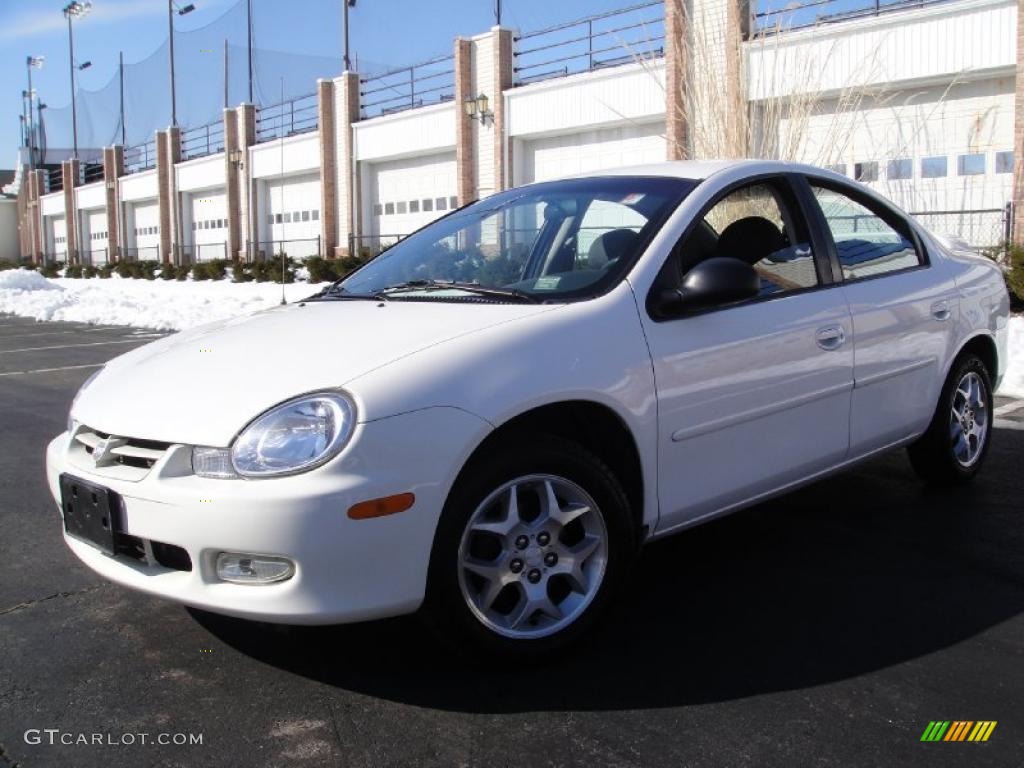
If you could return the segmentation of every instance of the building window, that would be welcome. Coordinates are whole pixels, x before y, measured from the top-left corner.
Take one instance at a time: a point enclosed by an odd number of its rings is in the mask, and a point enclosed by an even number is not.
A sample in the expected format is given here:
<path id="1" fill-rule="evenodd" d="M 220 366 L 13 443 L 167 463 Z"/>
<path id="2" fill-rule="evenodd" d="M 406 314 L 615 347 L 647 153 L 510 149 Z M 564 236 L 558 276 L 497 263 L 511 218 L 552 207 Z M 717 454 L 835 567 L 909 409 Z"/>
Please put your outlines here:
<path id="1" fill-rule="evenodd" d="M 413 200 L 409 202 L 409 213 L 418 213 L 420 209 L 420 204 L 419 200 Z"/>
<path id="2" fill-rule="evenodd" d="M 995 153 L 995 173 L 999 174 L 1004 173 L 1012 173 L 1014 169 L 1014 155 L 1013 151 L 1001 151 Z"/>
<path id="3" fill-rule="evenodd" d="M 384 207 L 385 215 L 394 215 L 394 203 L 386 203 Z"/>
<path id="4" fill-rule="evenodd" d="M 373 205 L 373 215 L 378 216 L 382 215 L 383 211 L 383 206 L 379 203 Z"/>
<path id="5" fill-rule="evenodd" d="M 397 214 L 405 214 L 407 211 L 407 203 L 404 201 L 399 201 L 397 204 Z"/>
<path id="6" fill-rule="evenodd" d="M 854 163 L 854 178 L 859 181 L 864 182 L 872 182 L 878 180 L 878 163 L 874 161 Z"/>
<path id="7" fill-rule="evenodd" d="M 450 196 L 449 201 L 449 205 L 452 210 L 458 207 L 458 200 L 457 196 Z"/>
<path id="8" fill-rule="evenodd" d="M 318 221 L 319 219 L 319 209 L 315 209 L 311 212 L 312 216 L 312 220 L 314 221 Z"/>
<path id="9" fill-rule="evenodd" d="M 301 218 L 302 222 L 308 222 L 310 218 L 310 213 L 308 210 L 304 210 L 303 212 L 302 210 Z"/>
<path id="10" fill-rule="evenodd" d="M 291 223 L 291 213 L 289 212 L 284 212 L 283 215 L 283 223 Z"/>
<path id="11" fill-rule="evenodd" d="M 896 159 L 888 161 L 887 174 L 887 178 L 891 180 L 904 179 L 908 179 L 912 178 L 912 160 L 908 158 Z"/>
<path id="12" fill-rule="evenodd" d="M 959 176 L 980 175 L 985 174 L 985 155 L 981 153 L 973 153 L 969 154 L 959 155 L 957 159 L 957 171 Z"/>
<path id="13" fill-rule="evenodd" d="M 283 220 L 282 214 L 277 212 L 274 216 L 275 223 L 277 224 L 281 224 Z"/>
<path id="14" fill-rule="evenodd" d="M 921 178 L 939 178 L 947 176 L 947 158 L 944 156 L 934 156 L 921 159 Z"/>
<path id="15" fill-rule="evenodd" d="M 422 210 L 425 212 L 429 212 L 433 211 L 433 199 L 422 199 Z"/>
<path id="16" fill-rule="evenodd" d="M 846 163 L 838 163 L 825 166 L 826 169 L 840 174 L 842 175 L 846 175 Z"/>
<path id="17" fill-rule="evenodd" d="M 443 197 L 435 198 L 435 209 L 438 211 L 443 211 L 447 210 L 447 199 Z"/>

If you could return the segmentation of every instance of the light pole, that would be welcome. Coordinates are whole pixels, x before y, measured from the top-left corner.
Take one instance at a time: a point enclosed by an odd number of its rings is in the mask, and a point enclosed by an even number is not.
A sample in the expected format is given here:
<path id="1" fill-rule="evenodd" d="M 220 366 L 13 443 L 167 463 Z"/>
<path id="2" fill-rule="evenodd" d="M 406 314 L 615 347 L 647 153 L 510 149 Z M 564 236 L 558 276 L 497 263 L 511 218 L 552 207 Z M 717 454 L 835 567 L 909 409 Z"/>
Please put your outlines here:
<path id="1" fill-rule="evenodd" d="M 27 124 L 30 161 L 29 165 L 30 170 L 34 170 L 35 152 L 35 142 L 33 112 L 33 104 L 34 94 L 32 84 L 32 69 L 41 69 L 44 62 L 44 57 L 29 56 L 25 58 L 28 78 L 28 120 Z"/>
<path id="2" fill-rule="evenodd" d="M 73 158 L 78 159 L 76 100 L 75 93 L 75 71 L 73 42 L 72 19 L 85 17 L 92 10 L 92 3 L 87 0 L 83 3 L 74 0 L 61 9 L 68 22 L 69 56 L 69 65 L 71 92 L 73 140 Z"/>
<path id="3" fill-rule="evenodd" d="M 170 63 L 171 116 L 171 127 L 177 127 L 176 109 L 175 70 L 174 41 L 173 15 L 176 9 L 178 15 L 183 16 L 195 10 L 195 5 L 191 3 L 183 7 L 178 7 L 173 0 L 168 0 L 169 55 Z"/>
<path id="4" fill-rule="evenodd" d="M 343 29 L 344 48 L 343 59 L 344 71 L 347 72 L 351 70 L 350 44 L 349 29 L 349 8 L 356 6 L 356 0 L 342 0 L 343 4 Z"/>

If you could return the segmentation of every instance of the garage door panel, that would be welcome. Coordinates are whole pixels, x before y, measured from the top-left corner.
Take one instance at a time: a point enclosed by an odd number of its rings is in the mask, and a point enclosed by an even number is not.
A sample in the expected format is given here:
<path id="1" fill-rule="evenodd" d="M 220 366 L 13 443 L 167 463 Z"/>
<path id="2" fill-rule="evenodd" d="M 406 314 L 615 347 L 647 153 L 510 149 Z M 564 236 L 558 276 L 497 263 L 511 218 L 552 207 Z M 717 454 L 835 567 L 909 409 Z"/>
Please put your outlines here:
<path id="1" fill-rule="evenodd" d="M 276 249 L 275 243 L 281 243 L 288 255 L 294 258 L 303 258 L 320 253 L 321 213 L 321 184 L 318 174 L 266 180 L 267 211 L 260 239 L 273 242 L 266 244 Z"/>
<path id="2" fill-rule="evenodd" d="M 190 206 L 191 228 L 193 239 L 193 258 L 199 261 L 227 258 L 226 244 L 227 238 L 227 203 L 226 194 L 223 189 L 214 189 L 191 194 Z"/>
<path id="3" fill-rule="evenodd" d="M 138 260 L 158 260 L 160 235 L 159 222 L 159 206 L 156 200 L 146 202 L 136 203 L 131 206 L 129 240 L 135 249 L 135 253 L 131 255 Z"/>
<path id="4" fill-rule="evenodd" d="M 109 257 L 108 246 L 107 218 L 105 208 L 82 212 L 82 250 L 89 253 L 92 264 L 96 265 L 106 263 Z"/>
<path id="5" fill-rule="evenodd" d="M 457 207 L 456 161 L 454 152 L 445 152 L 420 157 L 370 164 L 371 227 L 374 235 L 407 235 Z"/>
<path id="6" fill-rule="evenodd" d="M 521 146 L 522 160 L 520 167 L 521 178 L 516 179 L 517 184 L 530 183 L 618 167 L 663 161 L 667 155 L 663 124 L 659 122 L 594 130 L 524 141 Z"/>

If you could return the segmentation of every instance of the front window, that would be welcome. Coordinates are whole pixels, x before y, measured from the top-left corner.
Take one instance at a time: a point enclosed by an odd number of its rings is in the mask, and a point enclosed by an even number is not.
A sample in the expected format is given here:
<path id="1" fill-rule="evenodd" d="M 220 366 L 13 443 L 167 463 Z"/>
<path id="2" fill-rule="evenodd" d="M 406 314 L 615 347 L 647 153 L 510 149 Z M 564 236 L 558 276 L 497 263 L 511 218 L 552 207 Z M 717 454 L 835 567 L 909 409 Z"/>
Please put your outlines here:
<path id="1" fill-rule="evenodd" d="M 487 295 L 501 301 L 501 292 L 521 300 L 561 300 L 591 296 L 605 291 L 620 280 L 673 209 L 694 186 L 692 181 L 669 178 L 606 177 L 550 182 L 504 192 L 467 207 L 437 221 L 390 248 L 340 284 L 343 294 L 382 295 L 390 299 L 462 300 Z"/>

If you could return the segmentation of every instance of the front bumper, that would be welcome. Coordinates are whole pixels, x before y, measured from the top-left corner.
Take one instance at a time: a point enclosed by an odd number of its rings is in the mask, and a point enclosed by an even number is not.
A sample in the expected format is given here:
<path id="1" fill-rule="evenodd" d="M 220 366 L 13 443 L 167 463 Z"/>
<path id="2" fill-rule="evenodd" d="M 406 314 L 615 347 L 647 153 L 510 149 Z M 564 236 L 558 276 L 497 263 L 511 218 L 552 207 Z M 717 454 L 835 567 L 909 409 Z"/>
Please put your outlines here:
<path id="1" fill-rule="evenodd" d="M 460 409 L 438 407 L 360 424 L 349 446 L 331 462 L 306 474 L 262 480 L 213 480 L 191 475 L 189 446 L 172 446 L 140 481 L 118 479 L 69 460 L 69 434 L 59 435 L 47 447 L 47 473 L 50 490 L 60 510 L 59 475 L 65 472 L 111 489 L 123 498 L 123 532 L 140 539 L 184 548 L 193 562 L 191 571 L 176 570 L 121 555 L 108 556 L 93 546 L 65 534 L 67 545 L 92 570 L 116 583 L 202 609 L 262 621 L 301 624 L 331 624 L 414 612 L 422 601 L 434 532 L 446 495 L 464 461 L 490 428 L 486 422 Z M 295 574 L 286 581 L 263 586 L 220 582 L 215 573 L 216 555 L 223 551 L 283 556 L 295 562 Z M 415 493 L 414 507 L 396 515 L 362 520 L 348 519 L 347 509 L 359 502 L 405 492 Z"/>

